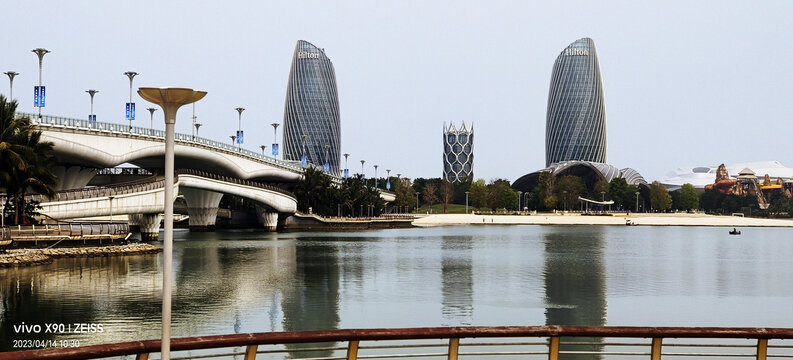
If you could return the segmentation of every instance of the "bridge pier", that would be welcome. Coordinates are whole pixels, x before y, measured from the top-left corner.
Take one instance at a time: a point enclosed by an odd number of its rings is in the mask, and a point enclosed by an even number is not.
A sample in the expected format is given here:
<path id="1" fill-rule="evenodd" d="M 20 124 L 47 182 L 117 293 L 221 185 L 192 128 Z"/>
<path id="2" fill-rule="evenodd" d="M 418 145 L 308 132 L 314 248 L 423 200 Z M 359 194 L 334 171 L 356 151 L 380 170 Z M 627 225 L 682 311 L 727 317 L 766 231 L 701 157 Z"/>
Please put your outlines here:
<path id="1" fill-rule="evenodd" d="M 265 229 L 272 232 L 276 231 L 278 223 L 278 213 L 270 209 L 265 208 L 257 204 L 255 207 L 256 208 L 257 216 L 259 220 L 262 224 Z"/>
<path id="2" fill-rule="evenodd" d="M 187 205 L 187 209 L 189 217 L 189 227 L 190 231 L 214 231 L 219 204 L 223 194 L 211 191 L 188 188 L 180 188 L 182 195 L 184 195 Z"/>
<path id="3" fill-rule="evenodd" d="M 58 183 L 56 186 L 56 191 L 82 188 L 86 186 L 96 174 L 97 168 L 78 166 L 69 166 L 60 165 L 52 167 L 52 171 L 58 178 Z"/>
<path id="4" fill-rule="evenodd" d="M 128 214 L 129 221 L 132 225 L 136 225 L 140 227 L 141 239 L 144 242 L 148 242 L 157 241 L 158 239 L 160 224 L 160 214 Z"/>

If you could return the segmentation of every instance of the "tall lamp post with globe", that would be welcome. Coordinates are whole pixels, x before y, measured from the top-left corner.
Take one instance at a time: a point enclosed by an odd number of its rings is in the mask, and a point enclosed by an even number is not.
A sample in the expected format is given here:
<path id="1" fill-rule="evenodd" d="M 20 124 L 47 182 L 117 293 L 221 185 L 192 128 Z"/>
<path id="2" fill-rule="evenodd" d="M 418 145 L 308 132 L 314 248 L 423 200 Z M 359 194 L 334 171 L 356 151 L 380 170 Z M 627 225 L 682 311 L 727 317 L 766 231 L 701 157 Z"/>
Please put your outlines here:
<path id="1" fill-rule="evenodd" d="M 164 227 L 163 256 L 164 260 L 163 275 L 163 286 L 161 359 L 166 360 L 170 359 L 171 308 L 173 260 L 173 236 L 174 170 L 174 130 L 177 111 L 181 106 L 195 102 L 201 99 L 206 95 L 206 91 L 198 91 L 187 88 L 163 88 L 143 87 L 138 89 L 138 93 L 143 99 L 160 106 L 164 113 L 166 139 L 165 144 L 164 221 Z"/>

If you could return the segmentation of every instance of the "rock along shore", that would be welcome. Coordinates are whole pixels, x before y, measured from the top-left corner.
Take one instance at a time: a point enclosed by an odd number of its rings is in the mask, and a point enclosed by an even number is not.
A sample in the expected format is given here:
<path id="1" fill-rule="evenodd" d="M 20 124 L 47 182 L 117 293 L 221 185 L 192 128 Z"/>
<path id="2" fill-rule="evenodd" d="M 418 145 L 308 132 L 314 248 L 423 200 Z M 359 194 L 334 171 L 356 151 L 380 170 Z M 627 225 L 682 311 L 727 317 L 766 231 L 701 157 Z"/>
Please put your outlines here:
<path id="1" fill-rule="evenodd" d="M 162 249 L 150 244 L 140 243 L 132 243 L 134 244 L 90 247 L 56 248 L 42 249 L 10 249 L 5 253 L 0 254 L 0 268 L 11 267 L 27 266 L 51 263 L 55 258 L 76 257 L 102 257 L 122 255 L 129 255 L 148 254 L 161 252 Z"/>

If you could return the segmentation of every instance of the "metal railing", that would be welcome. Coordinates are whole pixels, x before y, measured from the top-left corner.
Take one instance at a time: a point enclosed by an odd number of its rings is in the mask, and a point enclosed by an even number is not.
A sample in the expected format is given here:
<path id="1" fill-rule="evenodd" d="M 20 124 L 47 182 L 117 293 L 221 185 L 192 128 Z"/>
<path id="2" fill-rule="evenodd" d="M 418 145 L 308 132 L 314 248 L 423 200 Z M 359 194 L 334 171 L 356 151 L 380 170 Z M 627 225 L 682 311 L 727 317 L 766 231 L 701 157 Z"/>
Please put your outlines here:
<path id="1" fill-rule="evenodd" d="M 30 118 L 35 125 L 40 126 L 58 128 L 69 128 L 86 132 L 123 135 L 137 138 L 165 140 L 165 131 L 113 123 L 95 122 L 71 118 L 43 115 L 39 119 L 38 114 L 18 112 L 17 116 Z M 174 139 L 177 144 L 181 143 L 186 145 L 214 150 L 218 150 L 249 158 L 281 169 L 299 173 L 303 173 L 303 168 L 298 164 L 280 160 L 246 149 L 240 149 L 227 143 L 194 136 L 187 134 L 176 133 Z"/>
<path id="2" fill-rule="evenodd" d="M 97 171 L 95 175 L 148 175 L 150 176 L 155 174 L 145 168 L 133 167 L 113 167 L 111 168 L 104 168 Z"/>
<path id="3" fill-rule="evenodd" d="M 544 326 L 514 327 L 464 327 L 340 330 L 291 332 L 276 332 L 177 338 L 171 340 L 172 359 L 227 358 L 255 359 L 288 358 L 309 358 L 315 360 L 348 359 L 443 358 L 455 360 L 461 357 L 487 359 L 497 358 L 544 359 L 555 360 L 567 356 L 590 356 L 595 359 L 612 358 L 634 358 L 655 360 L 684 357 L 711 358 L 741 357 L 762 360 L 769 358 L 793 358 L 793 328 L 721 328 Z M 161 351 L 159 339 L 92 346 L 0 353 L 0 360 L 45 359 L 94 359 L 115 356 L 133 355 L 139 360 L 147 360 L 151 354 Z"/>
<path id="4" fill-rule="evenodd" d="M 3 229 L 12 240 L 17 241 L 37 241 L 58 240 L 78 238 L 82 240 L 99 239 L 111 239 L 124 238 L 129 232 L 129 225 L 125 222 L 87 222 L 62 222 L 55 224 L 34 225 L 26 226 L 17 225 L 8 227 Z"/>
<path id="5" fill-rule="evenodd" d="M 235 184 L 259 188 L 276 192 L 290 197 L 296 200 L 296 198 L 294 194 L 286 190 L 279 187 L 263 183 L 215 174 L 203 171 L 190 169 L 180 169 L 176 170 L 177 180 L 179 175 L 191 175 Z"/>

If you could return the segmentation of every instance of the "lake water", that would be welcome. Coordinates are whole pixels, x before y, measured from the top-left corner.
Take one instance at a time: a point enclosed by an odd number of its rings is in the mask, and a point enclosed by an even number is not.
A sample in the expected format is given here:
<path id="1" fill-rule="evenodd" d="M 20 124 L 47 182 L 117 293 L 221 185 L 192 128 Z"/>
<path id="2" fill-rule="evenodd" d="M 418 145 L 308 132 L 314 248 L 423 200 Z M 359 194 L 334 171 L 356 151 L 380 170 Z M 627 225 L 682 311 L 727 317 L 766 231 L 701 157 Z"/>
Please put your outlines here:
<path id="1" fill-rule="evenodd" d="M 560 325 L 713 326 L 790 327 L 793 320 L 793 229 L 744 228 L 742 236 L 729 236 L 726 228 L 700 227 L 547 226 L 458 226 L 446 227 L 326 233 L 318 232 L 271 233 L 248 231 L 193 233 L 176 230 L 174 260 L 173 337 L 219 334 L 346 328 L 410 327 L 476 325 Z M 158 338 L 160 333 L 161 254 L 123 257 L 60 259 L 48 265 L 17 269 L 0 269 L 0 351 L 11 351 L 13 339 L 77 339 L 84 345 Z M 19 324 L 101 324 L 103 332 L 63 336 L 43 333 L 18 333 Z"/>

